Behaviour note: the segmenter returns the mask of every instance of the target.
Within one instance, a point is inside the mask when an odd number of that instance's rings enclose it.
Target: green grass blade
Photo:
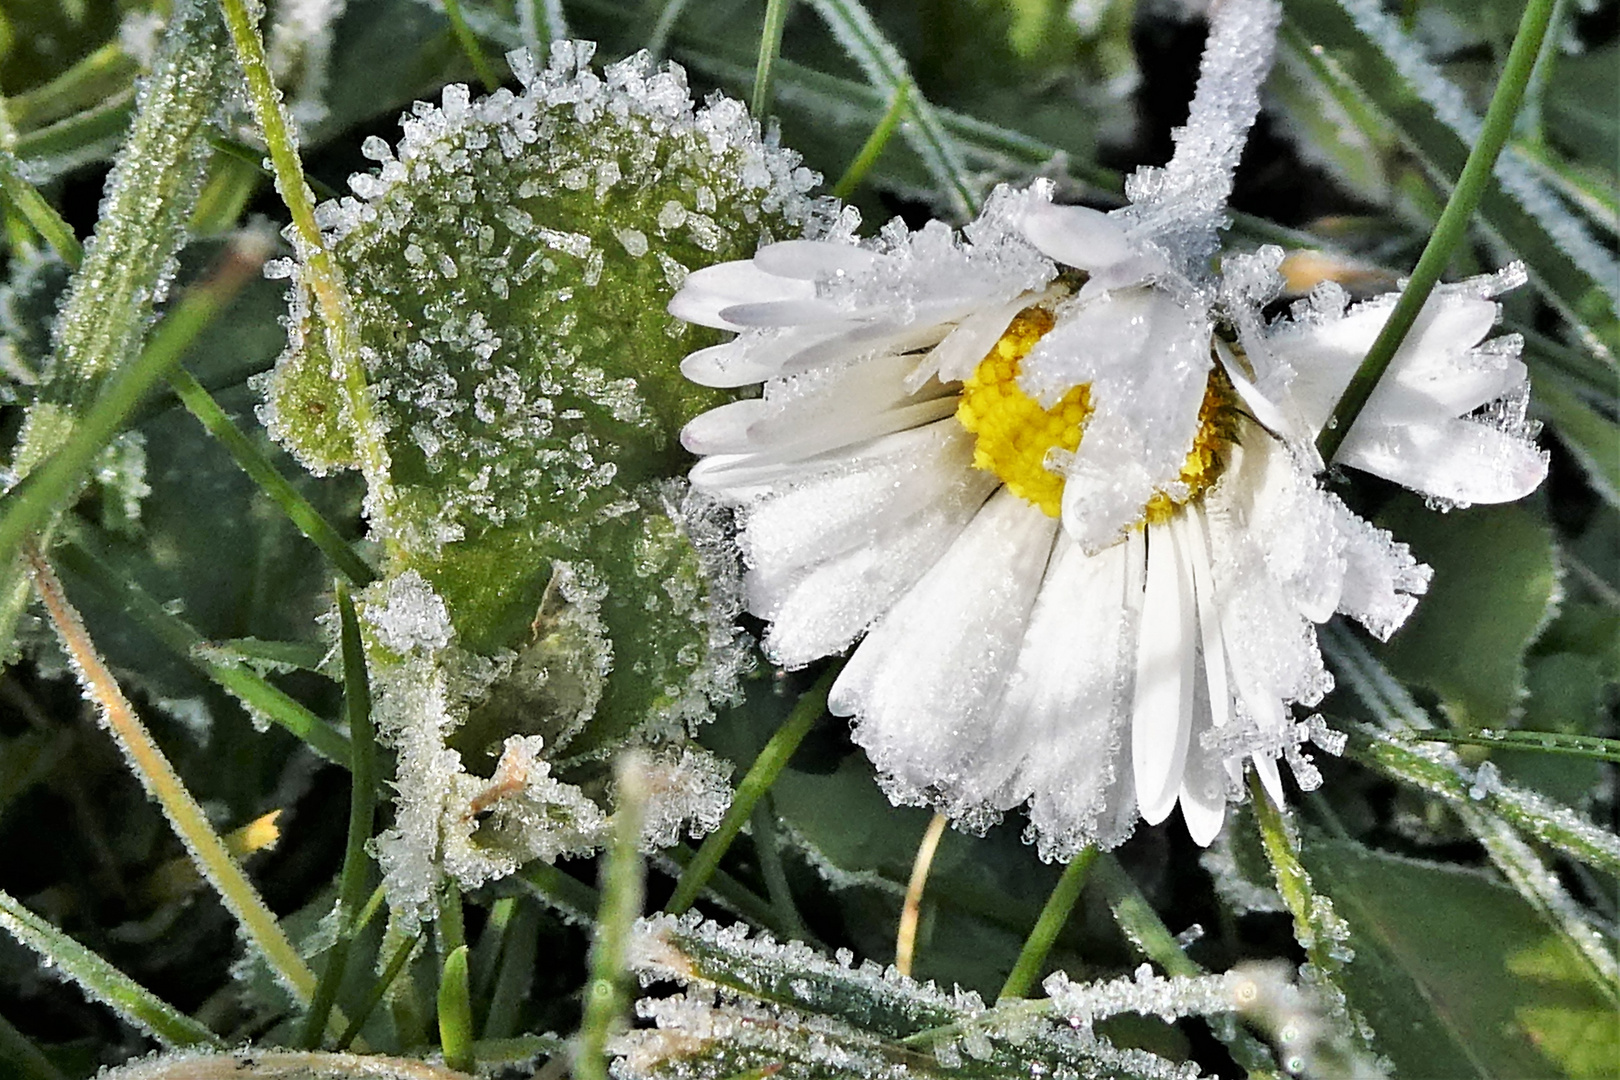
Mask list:
[[[347,737],[246,666],[220,662],[208,656],[205,639],[190,625],[170,612],[135,583],[119,576],[87,545],[88,535],[63,546],[56,554],[62,566],[120,608],[179,657],[185,659],[243,703],[248,710],[285,728],[325,759],[348,768],[352,751]]]
[[[363,586],[376,579],[377,574],[338,534],[336,530],[302,494],[275,468],[191,374],[182,367],[177,367],[168,374],[169,384],[186,408],[231,455],[243,472],[252,478],[293,524],[330,559],[333,564],[354,585]]]
[[[93,951],[77,942],[0,890],[0,927],[47,961],[53,969],[76,983],[93,999],[107,1005],[128,1022],[170,1047],[222,1046],[222,1041],[205,1027],[147,991]]]
[[[771,100],[773,69],[781,50],[783,31],[793,0],[768,0],[760,37],[758,55],[750,100],[751,113],[757,119],[763,119],[769,112]]]
[[[775,780],[814,723],[825,713],[828,691],[840,667],[836,664],[828,669],[800,699],[783,725],[770,739],[738,786],[726,815],[719,826],[705,838],[696,856],[680,875],[676,889],[664,910],[679,915],[689,908],[718,866],[719,861],[751,814],[755,805]]]
[[[450,952],[442,967],[437,997],[441,1049],[446,1063],[450,1068],[469,1073],[473,1070],[473,1021],[469,986],[468,947],[463,943]]]
[[[307,1048],[317,1048],[336,999],[345,972],[351,943],[360,926],[360,917],[366,904],[371,861],[366,848],[373,831],[379,779],[375,733],[371,715],[371,695],[362,639],[353,601],[347,586],[340,580],[336,584],[344,678],[346,717],[350,735],[351,792],[349,822],[337,904],[339,926],[310,1009],[304,1021],[301,1042]]]
[[[67,1080],[66,1076],[20,1031],[13,1026],[4,1016],[0,1016],[0,1066],[13,1071],[18,1080]]]
[[[451,24],[453,33],[459,46],[487,91],[494,92],[502,83],[465,18],[459,0],[444,0],[445,12]]]
[[[100,47],[45,83],[8,99],[7,107],[11,121],[20,132],[27,132],[83,109],[87,109],[129,88],[140,69],[139,63],[125,51],[121,42],[114,41]]]
[[[1620,762],[1620,740],[1600,737],[1556,732],[1481,729],[1477,731],[1412,731],[1404,737],[1412,741],[1432,741],[1495,748],[1568,755],[1609,762]]]
[[[1449,199],[1399,300],[1327,421],[1316,443],[1323,460],[1331,463],[1446,268],[1457,245],[1465,238],[1471,218],[1492,176],[1494,165],[1512,129],[1555,5],[1555,0],[1529,0],[1482,128]]]
[[[496,1041],[511,1038],[518,1035],[521,1005],[528,999],[532,987],[539,946],[540,910],[536,903],[529,899],[520,897],[502,935],[498,970],[486,995],[488,1008],[482,1029],[483,1040]]]
[[[895,92],[887,109],[845,172],[832,188],[832,194],[839,199],[848,199],[875,163],[899,126],[907,108],[908,86],[901,85]]]
[[[959,150],[930,103],[917,88],[903,57],[887,39],[859,0],[810,0],[812,5],[886,102],[903,91],[909,101],[910,122],[902,125],[902,133],[925,164],[955,216],[966,220],[977,212],[979,203],[974,183],[969,176]]]
[[[339,1038],[335,1050],[342,1051],[350,1045],[395,981],[406,967],[422,937],[422,930],[400,940],[383,971],[373,983]]]
[[[0,150],[0,190],[60,258],[71,267],[77,268],[83,261],[83,247],[71,228],[56,211],[21,174],[18,161],[10,151]]]

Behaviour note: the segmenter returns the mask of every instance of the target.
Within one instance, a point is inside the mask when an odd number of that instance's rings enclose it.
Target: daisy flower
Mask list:
[[[1130,206],[1112,215],[1051,204],[1049,185],[998,190],[961,237],[937,222],[912,233],[896,221],[871,241],[856,241],[852,214],[828,237],[768,245],[752,259],[694,271],[670,304],[673,314],[738,336],[687,358],[683,371],[697,383],[764,390],[693,419],[681,438],[700,457],[691,482],[738,507],[749,609],[770,624],[763,644],[773,662],[791,669],[856,646],[830,695],[896,802],[931,805],[974,832],[1021,805],[1043,857],[1065,860],[1086,844],[1117,845],[1140,819],[1157,824],[1179,807],[1195,841],[1213,840],[1250,759],[1274,799],[1282,801],[1278,758],[1288,759],[1303,786],[1318,780],[1300,744],[1334,741],[1320,722],[1294,723],[1289,707],[1313,704],[1332,686],[1317,649],[1313,626],[1342,611],[1384,638],[1406,618],[1429,577],[1407,550],[1321,489],[1312,474],[1308,438],[1350,376],[1334,354],[1327,373],[1301,374],[1337,344],[1348,350],[1372,318],[1315,307],[1270,334],[1257,314],[1276,274],[1270,255],[1234,259],[1223,285],[1206,280],[1231,174],[1256,108],[1278,14],[1270,0],[1229,0],[1217,10],[1190,119],[1169,166],[1132,177]],[[1462,354],[1417,339],[1419,384]],[[1409,430],[1416,414],[1368,408],[1367,430]],[[1437,408],[1467,410],[1473,391],[1424,397]]]

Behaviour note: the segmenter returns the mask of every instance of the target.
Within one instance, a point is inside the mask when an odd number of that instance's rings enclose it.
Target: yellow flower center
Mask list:
[[[962,386],[956,416],[964,428],[976,436],[973,466],[996,474],[1011,491],[1054,518],[1060,516],[1064,477],[1048,467],[1049,456],[1055,449],[1073,453],[1079,445],[1085,425],[1093,410],[1089,383],[1072,387],[1052,408],[1044,408],[1016,384],[1022,361],[1054,324],[1054,316],[1042,307],[1029,307],[1020,312]],[[1162,522],[1179,506],[1198,498],[1219,479],[1225,463],[1225,451],[1235,440],[1239,412],[1235,392],[1217,364],[1209,377],[1193,447],[1185,461],[1179,476],[1188,489],[1183,499],[1157,492],[1144,508],[1142,522]]]
[[[971,375],[964,381],[956,416],[965,428],[976,435],[974,466],[994,473],[1016,494],[1053,517],[1059,516],[1064,479],[1046,467],[1048,452],[1058,448],[1072,452],[1079,445],[1082,429],[1092,410],[1088,384],[1071,388],[1055,406],[1047,410],[1020,389],[1016,382],[1021,362],[1055,323],[1050,311],[1032,306],[1021,311]]]

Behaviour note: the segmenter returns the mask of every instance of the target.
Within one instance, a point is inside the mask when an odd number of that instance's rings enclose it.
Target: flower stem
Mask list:
[[[104,723],[149,795],[157,800],[204,877],[212,884],[248,939],[300,1002],[310,1003],[318,981],[172,767],[140,721],[97,652],[76,610],[70,605],[53,570],[37,553],[29,558],[35,587],[88,695],[100,706]]]
[[[389,457],[382,426],[375,414],[343,276],[316,222],[312,195],[268,65],[262,39],[245,0],[220,0],[246,86],[248,99],[266,141],[277,187],[290,214],[296,245],[305,265],[305,278],[314,299],[328,352],[341,375],[354,441],[368,488],[384,515],[393,504]]]
[[[738,786],[726,815],[719,827],[706,838],[690,864],[682,871],[675,890],[664,910],[672,914],[680,914],[690,908],[759,800],[768,790],[813,725],[825,713],[828,692],[839,668],[834,665],[800,699],[782,726],[770,739]]]
[[[944,814],[935,813],[930,821],[919,844],[902,906],[896,941],[895,967],[901,974],[910,977],[912,970],[922,897],[934,858],[948,821]]]
[[[1342,961],[1333,955],[1333,927],[1325,925],[1321,904],[1313,888],[1311,878],[1301,862],[1298,837],[1284,812],[1273,804],[1255,772],[1250,771],[1248,785],[1263,848],[1279,892],[1293,917],[1295,937],[1323,978],[1329,977],[1342,967]]]
[[[1048,954],[1067,921],[1079,897],[1091,866],[1099,854],[1095,846],[1083,849],[1068,863],[1038,918],[998,996],[998,1000],[1026,997],[1040,975]]]
[[[605,1047],[613,1027],[620,1023],[628,1005],[626,959],[626,946],[631,929],[642,908],[644,893],[644,868],[639,849],[648,792],[644,766],[634,753],[621,758],[617,779],[618,798],[614,836],[603,870],[602,901],[590,956],[589,978],[586,984],[584,1011],[572,1070],[576,1080],[609,1080]]]
[[[768,114],[771,100],[773,67],[780,52],[784,26],[793,0],[768,0],[760,38],[750,106],[752,115],[758,120]]]
[[[1442,275],[1456,246],[1463,240],[1469,221],[1490,179],[1495,162],[1510,135],[1555,6],[1555,0],[1528,0],[1512,47],[1485,118],[1480,136],[1469,155],[1456,185],[1394,309],[1318,436],[1317,445],[1324,462],[1331,463]]]

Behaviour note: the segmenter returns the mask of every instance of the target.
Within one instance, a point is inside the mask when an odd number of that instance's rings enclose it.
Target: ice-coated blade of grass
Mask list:
[[[131,1024],[169,1047],[219,1046],[223,1042],[204,1026],[150,993],[101,957],[32,912],[0,890],[0,927],[36,953],[54,969],[80,986],[93,999],[106,1005]]]
[[[1561,933],[1609,984],[1620,983],[1620,970],[1609,942],[1542,860],[1517,834],[1499,810],[1474,801],[1472,784],[1460,784],[1467,796],[1460,800],[1448,799],[1454,812],[1477,839],[1508,882]],[[1343,628],[1329,623],[1322,637],[1323,651],[1346,686],[1378,720],[1385,731],[1397,733],[1432,730],[1436,725],[1387,669]],[[1427,760],[1432,767],[1422,770],[1439,781],[1448,771],[1454,777],[1461,763],[1452,752],[1442,747],[1430,747],[1421,752],[1406,750],[1416,760]],[[1399,747],[1395,740],[1369,732],[1366,737]],[[1412,777],[1396,776],[1398,780],[1413,783]],[[1619,844],[1614,834],[1601,834]],[[1577,823],[1587,829],[1595,828],[1584,822]]]
[[[57,255],[71,267],[79,268],[83,257],[83,248],[71,228],[29,182],[22,176],[19,163],[9,150],[0,149],[0,191],[21,213]]]
[[[1456,744],[1576,756],[1599,761],[1620,762],[1620,740],[1568,733],[1519,730],[1480,729],[1476,731],[1413,731],[1406,738],[1415,741],[1432,741]]]
[[[1464,239],[1471,219],[1512,128],[1557,0],[1529,0],[1483,125],[1445,207],[1397,303],[1317,438],[1318,451],[1325,462],[1331,462],[1444,272],[1457,245]],[[1611,267],[1612,276],[1620,280],[1620,263]]]
[[[1042,973],[1046,959],[1068,919],[1080,895],[1091,866],[1098,854],[1097,848],[1088,846],[1069,861],[1041,912],[998,996],[998,1000],[1027,997]]]
[[[572,877],[555,866],[539,861],[532,861],[517,872],[516,879],[526,885],[533,895],[572,924],[583,925],[593,920],[600,905],[600,897],[596,889]]]
[[[294,236],[321,322],[327,351],[340,375],[362,472],[379,512],[386,514],[392,501],[389,454],[374,409],[343,277],[315,220],[314,203],[280,95],[271,76],[257,24],[245,0],[220,0],[253,112],[266,141],[279,192],[291,216]]]
[[[787,937],[798,940],[808,940],[811,936],[803,921],[795,903],[782,859],[773,801],[768,792],[758,801],[750,818],[751,831],[757,860],[766,886],[768,900],[779,924],[787,930]]]
[[[123,578],[109,567],[81,540],[62,546],[58,556],[62,566],[79,577],[116,605],[178,656],[186,660],[242,702],[248,710],[285,728],[325,759],[348,768],[352,753],[347,737],[245,665],[221,662],[207,655],[206,639],[185,621],[171,613],[136,584]]]
[[[277,977],[299,1001],[308,1004],[318,982],[311,971],[158,746],[154,742],[98,654],[76,610],[69,603],[51,567],[36,554],[29,559],[35,588],[88,696],[99,706],[102,722],[149,796],[156,800],[201,873],[237,921],[250,947],[261,954]]]
[[[940,188],[939,192],[956,217],[966,220],[978,211],[977,189],[966,170],[959,149],[941,123],[931,103],[918,90],[903,56],[887,39],[860,0],[808,0],[886,102],[903,90],[909,102],[909,119],[901,125],[902,135],[908,140]]]
[[[1201,965],[1189,958],[1113,854],[1102,852],[1091,871],[1107,898],[1109,907],[1120,930],[1137,950],[1171,976],[1193,976],[1205,973]],[[1228,1016],[1209,1020],[1211,1031],[1227,1048],[1235,1061],[1252,1075],[1282,1076],[1270,1048]]]
[[[362,640],[353,601],[345,582],[336,582],[344,679],[345,712],[350,736],[350,809],[344,860],[340,874],[337,904],[338,928],[302,1029],[301,1041],[305,1048],[316,1049],[327,1023],[346,969],[350,947],[360,927],[360,917],[366,904],[370,859],[366,846],[372,835],[378,787],[377,750],[371,712],[371,696]]]
[[[580,1080],[609,1080],[606,1043],[614,1028],[622,1022],[629,1007],[627,956],[629,937],[642,908],[644,893],[644,867],[639,849],[648,791],[643,762],[632,752],[621,757],[616,772],[616,802],[613,838],[603,866],[602,903],[597,915],[585,992],[584,1012],[574,1054],[573,1075]]]
[[[193,376],[183,368],[177,367],[168,374],[169,384],[186,408],[231,455],[241,469],[252,479],[299,530],[324,553],[354,586],[363,586],[376,579],[376,573],[337,533],[335,529],[305,497],[276,469]]]
[[[672,914],[680,914],[691,906],[743,825],[747,821],[760,797],[768,790],[812,726],[825,713],[828,692],[840,666],[834,665],[802,696],[787,719],[766,744],[738,786],[726,815],[719,826],[705,838],[697,854],[681,874],[675,891],[664,909]]]

